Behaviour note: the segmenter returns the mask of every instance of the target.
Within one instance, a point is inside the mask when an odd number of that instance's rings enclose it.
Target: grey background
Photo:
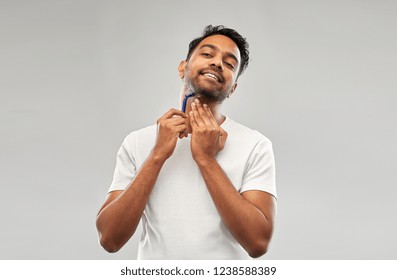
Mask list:
[[[396,5],[394,1],[206,1],[88,1],[8,1],[0,0],[0,134],[1,201],[0,206],[0,259],[135,259],[138,234],[117,254],[108,254],[98,246],[95,224],[95,216],[105,197],[112,178],[117,150],[123,139],[130,131],[152,124],[169,108],[178,106],[180,83],[177,73],[177,64],[185,57],[188,43],[208,24],[222,24],[236,29],[247,38],[251,46],[251,64],[241,78],[236,93],[224,104],[224,112],[232,118],[267,135],[273,142],[276,159],[279,200],[277,224],[271,248],[265,259],[395,259],[397,250],[396,197],[397,135],[396,131],[397,69]]]

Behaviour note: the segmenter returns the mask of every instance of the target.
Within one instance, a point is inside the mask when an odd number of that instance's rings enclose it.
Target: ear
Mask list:
[[[181,61],[178,67],[179,76],[182,80],[184,78],[185,70],[187,65],[187,61],[183,60],[184,61]]]
[[[230,98],[234,92],[237,87],[238,83],[237,85],[237,81],[236,84],[235,82],[228,96]]]

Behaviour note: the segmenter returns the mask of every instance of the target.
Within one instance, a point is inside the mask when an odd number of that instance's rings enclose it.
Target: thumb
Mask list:
[[[220,131],[218,139],[218,144],[219,150],[222,150],[224,148],[228,135],[228,134],[225,130],[220,127]]]

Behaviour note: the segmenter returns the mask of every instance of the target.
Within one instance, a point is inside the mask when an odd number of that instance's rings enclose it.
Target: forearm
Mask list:
[[[272,233],[272,221],[252,203],[244,198],[235,188],[216,160],[214,159],[209,159],[198,162],[199,168],[213,201],[220,215],[223,222],[234,237],[252,257],[257,257],[265,253]]]
[[[141,167],[134,179],[126,189],[115,199],[106,205],[99,211],[96,222],[101,245],[108,251],[113,252],[118,251],[130,238],[134,233],[138,225],[156,180],[165,160],[152,153]]]

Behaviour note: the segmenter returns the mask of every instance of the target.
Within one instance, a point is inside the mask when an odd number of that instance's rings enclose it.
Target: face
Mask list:
[[[236,83],[240,64],[240,53],[238,48],[234,41],[227,37],[222,35],[214,35],[203,39],[193,52],[189,60],[181,62],[179,69],[180,75],[184,82],[186,88],[193,90],[199,98],[201,95],[209,101],[222,102],[225,98],[233,93],[238,83]]]

